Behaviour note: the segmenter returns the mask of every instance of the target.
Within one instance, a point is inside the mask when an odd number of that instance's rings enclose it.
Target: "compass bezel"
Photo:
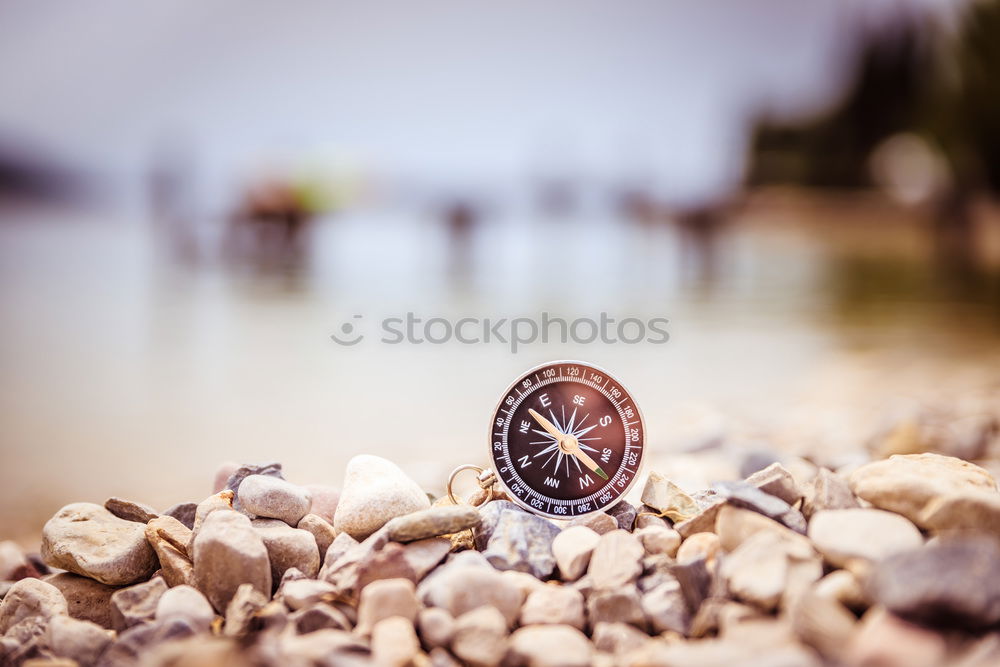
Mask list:
[[[529,512],[554,520],[567,521],[596,514],[622,501],[643,475],[646,463],[646,444],[648,440],[647,427],[642,410],[629,387],[620,381],[618,377],[599,365],[577,359],[559,359],[545,362],[534,366],[520,373],[514,381],[510,383],[502,393],[492,411],[488,428],[487,453],[491,468],[495,473],[496,481],[514,503]],[[641,428],[642,440],[638,465],[632,478],[617,496],[606,504],[597,506],[594,510],[573,515],[553,514],[532,506],[512,492],[500,473],[498,463],[493,452],[495,420],[500,413],[505,400],[526,377],[551,366],[566,364],[576,365],[598,372],[606,377],[614,380],[615,384],[629,396]],[[537,494],[555,501],[532,485],[530,488]],[[595,500],[595,505],[600,504]]]

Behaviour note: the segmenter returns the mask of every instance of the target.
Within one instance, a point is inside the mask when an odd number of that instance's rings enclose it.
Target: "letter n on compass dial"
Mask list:
[[[643,458],[645,431],[641,414],[633,398],[619,381],[600,368],[581,362],[561,361],[546,364],[528,371],[511,386],[501,399],[491,422],[490,451],[498,478],[514,500],[529,510],[554,518],[569,518],[599,511],[617,502],[638,479]]]

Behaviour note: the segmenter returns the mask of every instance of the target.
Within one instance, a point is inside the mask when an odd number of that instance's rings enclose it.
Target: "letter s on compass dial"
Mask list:
[[[633,398],[618,380],[599,367],[576,361],[555,361],[531,369],[511,385],[499,402],[491,423],[490,452],[498,479],[515,502],[536,513],[553,518],[570,518],[597,512],[617,502],[637,481],[643,459],[645,432],[642,416]]]

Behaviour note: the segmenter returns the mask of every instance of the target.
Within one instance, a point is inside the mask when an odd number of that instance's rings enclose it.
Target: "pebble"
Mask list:
[[[259,592],[269,598],[271,593],[272,579],[267,550],[262,539],[247,517],[237,512],[223,510],[209,514],[194,539],[193,557],[196,587],[206,595],[216,611],[225,610],[240,584],[249,583]]]
[[[176,519],[186,527],[193,530],[193,528],[198,505],[192,502],[177,503],[164,511],[162,515],[171,517]]]
[[[331,523],[319,515],[310,513],[305,515],[298,523],[296,527],[302,530],[306,530],[312,534],[316,542],[321,559],[323,558],[336,537],[336,531]]]
[[[268,603],[268,598],[252,584],[247,583],[239,585],[226,608],[224,613],[225,619],[223,630],[224,635],[230,637],[241,636],[247,632],[254,615]]]
[[[425,579],[417,588],[418,597],[426,605],[441,607],[445,609],[454,617],[481,606],[488,605],[498,608],[511,626],[516,620],[525,595],[520,588],[484,561],[480,564],[475,564],[475,560],[461,560],[457,559],[446,563]],[[480,557],[478,553],[466,552]]]
[[[229,491],[234,495],[233,508],[239,511],[243,511],[238,495],[238,490],[245,478],[254,475],[261,475],[284,480],[281,463],[276,462],[272,462],[261,464],[243,464],[237,467],[229,476],[222,491]],[[218,474],[224,471],[221,467]]]
[[[641,607],[652,631],[657,633],[668,632],[674,632],[684,635],[688,633],[691,622],[691,615],[679,582],[674,581],[661,584],[641,597]]]
[[[402,557],[414,574],[415,581],[420,581],[435,567],[444,559],[451,549],[451,542],[444,538],[429,538],[406,544],[402,552]]]
[[[479,525],[475,532],[474,545],[477,550],[484,551],[487,547],[489,541],[500,519],[500,515],[504,510],[519,511],[524,511],[521,507],[508,500],[499,499],[488,502],[479,507],[480,520]]]
[[[693,534],[681,543],[676,553],[676,558],[679,563],[684,563],[704,559],[709,567],[713,566],[720,548],[720,538],[714,533],[705,532]]]
[[[36,616],[40,616],[46,619],[59,615],[68,615],[68,606],[66,600],[58,589],[51,584],[34,578],[27,578],[14,583],[0,602],[0,635],[6,634],[12,627],[25,619]]]
[[[588,572],[596,589],[611,589],[628,585],[634,582],[642,572],[641,560],[644,554],[644,548],[637,537],[625,530],[615,530],[601,536],[591,555]]]
[[[109,585],[126,585],[148,579],[158,567],[158,558],[144,536],[144,525],[119,518],[101,506],[90,503],[75,503],[63,507],[43,526],[41,555],[47,565],[83,575]]]
[[[152,519],[145,527],[145,536],[157,555],[161,573],[168,586],[175,586],[184,584],[194,585],[194,569],[187,549],[192,537],[192,531],[174,517],[162,516]]]
[[[923,529],[931,530],[964,528],[988,530],[1000,536],[1000,499],[995,480],[986,470],[969,462],[942,455],[926,453],[914,455],[898,455],[862,466],[852,473],[849,480],[853,492],[876,507],[901,514]]]
[[[484,555],[489,563],[499,570],[515,570],[529,573],[541,579],[547,578],[554,570],[556,562],[552,552],[552,541],[561,531],[556,525],[544,518],[521,511],[504,510],[493,532]]]
[[[394,616],[379,621],[372,630],[371,644],[373,662],[381,667],[407,667],[412,664],[421,649],[413,624],[405,618]]]
[[[862,611],[868,608],[868,602],[863,587],[855,574],[846,570],[834,570],[819,580],[812,590],[818,595],[832,598],[853,611]]]
[[[46,628],[45,643],[54,655],[72,660],[79,665],[94,665],[115,638],[114,633],[94,623],[60,615],[51,618]]]
[[[591,627],[602,622],[622,622],[630,624],[645,631],[647,627],[646,617],[642,608],[640,596],[635,587],[628,586],[612,590],[596,590],[587,597],[587,614]]]
[[[811,592],[801,598],[795,606],[791,619],[796,635],[805,643],[813,647],[828,661],[833,664],[843,664],[847,647],[852,637],[857,620],[852,613],[834,598]]]
[[[772,534],[794,548],[800,557],[806,557],[814,551],[812,545],[805,536],[791,530],[785,526],[754,511],[728,506],[721,509],[718,515],[715,529],[721,548],[727,552],[732,552],[746,540],[760,532],[766,532]]]
[[[637,508],[628,502],[623,500],[604,511],[616,520],[618,528],[629,531],[633,530],[634,525],[637,514]]]
[[[657,472],[653,471],[649,475],[641,496],[642,503],[676,523],[691,519],[700,513],[701,509],[696,501],[676,485]]]
[[[574,581],[580,578],[587,570],[594,549],[600,539],[600,535],[588,527],[579,525],[565,528],[552,541],[552,552],[555,558],[563,581]]]
[[[782,500],[792,507],[803,498],[804,494],[799,488],[791,473],[778,462],[775,462],[749,476],[745,480],[748,484]]]
[[[215,617],[215,612],[205,596],[194,587],[187,585],[178,585],[167,590],[161,595],[155,609],[155,620],[160,621],[175,617],[185,618],[195,627],[203,632],[208,632]]]
[[[504,664],[513,667],[586,667],[592,663],[593,649],[591,644],[583,633],[573,627],[556,625],[535,625],[518,629],[510,636],[508,653]]]
[[[392,616],[400,616],[412,623],[416,621],[421,606],[416,596],[414,584],[409,579],[396,578],[374,581],[362,590],[358,607],[358,619],[357,632],[368,635],[376,623]]]
[[[752,510],[777,521],[800,533],[806,533],[806,520],[799,510],[793,508],[788,503],[745,482],[718,482],[712,487],[724,497],[729,505]]]
[[[100,583],[89,578],[69,573],[61,573],[48,576],[44,580],[55,587],[61,592],[67,603],[69,615],[74,618],[93,622],[107,629],[112,629],[110,597],[118,588]]]
[[[647,555],[663,554],[672,557],[676,555],[681,543],[681,536],[677,531],[663,526],[649,526],[635,531],[634,535],[638,537]]]
[[[332,486],[321,484],[307,484],[303,487],[308,492],[311,498],[311,504],[308,512],[319,516],[331,524],[333,524],[336,510],[340,496],[340,491],[336,488]]]
[[[739,600],[752,605],[765,612],[773,611],[777,607],[785,588],[789,570],[788,555],[785,549],[786,545],[778,535],[764,530],[746,539],[721,562],[720,574],[732,594]]]
[[[390,540],[405,543],[454,533],[476,527],[480,524],[480,512],[474,507],[467,505],[442,505],[404,515],[391,519],[385,526]]]
[[[111,497],[104,504],[105,509],[121,519],[141,523],[146,523],[160,515],[150,506],[117,497]]]
[[[710,532],[714,530],[718,513],[725,504],[725,499],[716,499],[707,505],[700,508],[699,512],[694,516],[684,521],[675,523],[673,528],[685,539],[696,533],[703,532]]]
[[[417,622],[418,633],[424,648],[429,651],[439,647],[447,648],[451,644],[455,628],[455,619],[446,610],[436,607],[428,607],[419,611]]]
[[[593,647],[599,651],[612,654],[617,656],[633,650],[639,647],[649,639],[648,635],[630,624],[618,622],[600,622],[593,627]]]
[[[601,535],[619,528],[617,520],[604,512],[598,512],[592,514],[576,518],[567,523],[567,527],[584,526]]]
[[[845,478],[825,468],[820,468],[807,487],[803,504],[803,511],[806,517],[810,517],[816,512],[825,510],[850,509],[861,507]]]
[[[482,606],[465,613],[456,618],[451,646],[452,650],[456,657],[470,665],[485,667],[495,667],[503,660],[507,649],[507,623],[505,617],[494,607]]]
[[[887,667],[939,667],[946,664],[947,647],[944,638],[939,634],[902,620],[880,607],[875,607],[865,614],[852,636],[846,650],[845,663],[852,665]]]
[[[321,580],[303,578],[283,582],[279,589],[279,593],[284,604],[294,611],[308,607],[324,600],[334,598],[337,589],[329,583]]]
[[[853,509],[827,510],[816,512],[810,521],[808,535],[819,552],[835,567],[845,567],[854,559],[877,561],[892,554],[922,546],[923,539],[918,529],[907,518],[880,509]]]
[[[235,493],[227,489],[205,499],[197,505],[192,531],[192,535],[188,547],[188,553],[192,552],[193,541],[206,518],[214,512],[222,510],[233,510]]]
[[[316,577],[320,568],[320,553],[315,539],[309,531],[293,528],[283,521],[276,519],[255,519],[250,522],[253,528],[261,538],[267,551],[270,564],[272,581],[279,582],[289,568],[297,568],[307,579]]]
[[[280,520],[293,527],[310,510],[311,498],[305,489],[277,477],[259,474],[246,476],[240,484],[236,497],[237,502],[243,511],[258,517]]]
[[[373,533],[395,517],[430,508],[430,502],[423,490],[396,465],[386,459],[371,455],[359,455],[352,458],[347,465],[344,484],[336,511],[334,525],[338,532],[346,532],[356,539],[363,539]]]
[[[904,619],[925,624],[973,629],[984,628],[1000,622],[1000,543],[990,535],[960,534],[934,541],[922,547],[893,555],[882,560],[876,565],[868,579],[866,588],[870,597]]]
[[[654,509],[644,504],[637,507],[637,515],[634,524],[634,529],[637,530],[647,527],[653,526],[669,528],[673,524],[662,517],[656,515],[659,513]]]
[[[300,635],[326,629],[341,630],[350,630],[352,626],[351,621],[341,609],[327,603],[320,602],[312,606],[295,611],[288,618],[288,622]]]
[[[169,587],[161,577],[155,577],[149,581],[129,587],[117,590],[111,597],[111,616],[113,629],[119,633],[133,626],[150,620],[154,618],[158,602]]]
[[[571,587],[551,585],[544,585],[538,587],[528,595],[521,610],[520,617],[520,626],[550,623],[568,625],[581,630],[585,630],[585,611],[583,594]]]

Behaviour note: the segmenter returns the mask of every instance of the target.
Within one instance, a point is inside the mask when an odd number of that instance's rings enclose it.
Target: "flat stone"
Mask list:
[[[591,556],[588,572],[596,589],[612,589],[634,582],[642,572],[642,559],[645,552],[641,543],[632,533],[618,529],[601,536]]]
[[[478,564],[475,559],[456,559],[446,563],[423,580],[417,589],[418,598],[426,605],[444,608],[454,617],[481,606],[487,605],[495,607],[503,614],[510,626],[516,621],[525,595],[519,587],[485,562],[479,554],[474,552],[464,552],[476,556],[482,564]]]
[[[748,484],[782,500],[792,507],[803,498],[804,494],[797,484],[791,473],[778,462],[775,462],[749,476],[745,480]]]
[[[94,665],[114,638],[114,633],[94,623],[60,615],[51,618],[46,629],[45,642],[51,652],[58,657],[70,659],[81,665]]]
[[[306,514],[298,523],[296,527],[302,530],[306,530],[312,534],[316,542],[320,556],[325,557],[326,552],[336,537],[336,533],[331,522],[316,514]]]
[[[47,565],[83,575],[109,585],[125,585],[149,578],[158,567],[158,560],[144,533],[144,525],[118,518],[101,506],[90,503],[75,503],[63,507],[43,528],[41,551],[42,557]]]
[[[394,578],[405,578],[417,583],[417,577],[406,556],[406,546],[396,543],[388,543],[381,549],[373,553],[370,558],[363,559],[358,565],[356,585],[353,590],[352,601],[369,584],[378,580]]]
[[[45,577],[45,582],[54,586],[62,593],[67,603],[69,615],[74,618],[93,622],[107,629],[112,628],[110,597],[118,588],[99,583],[89,578],[69,573],[60,573]]]
[[[504,664],[513,667],[529,666],[534,667],[586,667],[592,664],[593,648],[590,642],[584,634],[575,628],[556,625],[535,625],[518,629],[510,636],[508,652]]]
[[[233,509],[239,511],[243,511],[242,505],[238,497],[238,491],[240,486],[246,477],[253,475],[261,475],[284,480],[281,463],[275,462],[260,464],[243,464],[237,467],[230,475],[227,479],[223,490],[232,492],[233,496]]]
[[[552,552],[552,542],[561,530],[551,522],[541,517],[524,512],[504,510],[483,555],[498,570],[515,570],[532,574],[539,578],[547,578],[555,567],[556,562]]]
[[[465,613],[455,619],[455,627],[451,647],[454,654],[467,664],[494,667],[500,664],[506,654],[507,646],[507,623],[505,618],[497,609],[487,606],[482,606]]]
[[[642,503],[652,508],[662,516],[666,517],[676,523],[686,521],[694,517],[700,513],[701,509],[692,497],[687,494],[676,485],[657,472],[653,471],[649,475],[641,496]]]
[[[187,545],[191,542],[192,531],[176,518],[169,516],[162,516],[150,520],[145,527],[145,537],[155,551],[159,564],[161,573],[168,586],[187,585],[194,585],[194,574],[193,565],[187,551]]]
[[[34,616],[39,616],[47,619],[59,615],[68,615],[68,605],[61,592],[53,585],[37,579],[27,578],[14,583],[0,602],[0,635],[6,634],[13,626],[25,619]]]
[[[849,482],[855,494],[876,507],[901,514],[923,529],[936,530],[965,528],[1000,533],[1000,499],[995,480],[985,469],[960,459],[930,453],[914,455],[898,455],[863,466],[852,473]]]
[[[225,610],[240,584],[249,583],[265,597],[270,597],[272,584],[271,567],[263,540],[245,515],[232,511],[216,511],[207,516],[194,540],[194,571],[197,588],[204,593],[217,611]]]
[[[311,505],[311,498],[304,488],[273,476],[265,475],[247,475],[240,484],[236,498],[241,509],[252,515],[263,518],[278,519],[294,527],[308,511]]]
[[[717,482],[713,487],[720,495],[724,497],[729,505],[752,510],[777,521],[785,525],[796,532],[805,533],[807,525],[803,515],[784,501],[757,488],[745,482]]]
[[[154,619],[158,602],[168,587],[164,580],[160,577],[155,577],[149,581],[129,587],[117,590],[111,597],[111,615],[113,629],[120,633],[133,626]]]
[[[558,565],[561,578],[565,581],[575,581],[586,572],[593,551],[600,539],[600,535],[586,526],[573,526],[563,529],[552,541],[552,552]]]
[[[675,563],[670,566],[669,571],[680,586],[681,592],[688,609],[692,614],[696,613],[703,602],[710,594],[713,581],[713,570],[708,567],[707,562],[704,558]],[[647,590],[643,592],[651,592]]]
[[[406,544],[402,551],[403,559],[412,570],[415,577],[414,581],[418,583],[445,558],[451,549],[451,541],[445,538],[428,538]]]
[[[335,596],[336,590],[333,585],[325,581],[313,579],[298,579],[283,583],[279,589],[279,593],[284,604],[294,611],[311,606],[319,602],[331,599]]]
[[[960,534],[936,540],[922,547],[890,556],[877,563],[867,581],[867,590],[871,598],[904,619],[936,627],[954,626],[966,629],[984,628],[1000,622],[1000,545],[994,537],[986,535]]]
[[[396,465],[386,459],[371,455],[359,455],[352,458],[347,465],[344,485],[335,515],[334,526],[338,532],[346,532],[356,539],[364,539],[396,517],[429,508],[431,503],[423,490]]]
[[[709,532],[695,533],[682,542],[675,555],[678,562],[683,563],[704,559],[709,568],[713,567],[720,548],[720,540],[717,534]]]
[[[414,583],[407,579],[398,578],[373,581],[361,593],[358,609],[358,622],[357,631],[362,634],[369,634],[376,623],[391,616],[401,616],[412,623],[416,621],[421,606],[416,596]]]
[[[115,516],[125,520],[141,523],[146,523],[159,515],[153,507],[118,497],[112,497],[105,501],[104,507]]]
[[[918,529],[903,516],[882,510],[856,508],[858,509],[827,510],[815,512],[809,525],[808,536],[830,564],[839,567],[845,567],[854,559],[877,561],[887,556],[921,546],[923,539]]]
[[[248,631],[254,615],[268,603],[268,598],[252,584],[247,583],[239,586],[230,601],[225,611],[225,621],[222,634],[229,637],[241,636]]]
[[[536,624],[553,624],[568,625],[581,630],[585,629],[585,612],[583,595],[578,591],[570,587],[551,585],[544,585],[537,588],[527,596],[520,614],[520,626]]]
[[[280,581],[285,572],[291,568],[297,568],[307,579],[316,577],[320,568],[320,554],[314,537],[309,531],[293,528],[283,521],[276,519],[254,519],[250,523],[263,541],[270,563],[272,581]]]
[[[805,489],[805,498],[803,502],[803,512],[806,517],[811,517],[814,513],[825,510],[844,509],[852,509],[860,506],[846,479],[825,468],[820,468]]]
[[[331,524],[333,524],[336,510],[340,496],[340,491],[335,487],[323,484],[306,484],[304,487],[311,497],[312,501],[310,506],[309,513],[316,514]]]
[[[204,632],[208,632],[215,617],[215,612],[205,596],[194,587],[187,585],[178,585],[167,590],[161,595],[155,609],[155,617],[157,622],[176,617],[184,618],[190,621],[193,626]]]
[[[633,586],[624,586],[614,590],[596,590],[587,597],[587,614],[591,629],[601,622],[622,622],[627,623],[645,631],[647,627],[646,617],[642,608],[640,595]]]
[[[417,622],[418,633],[421,639],[422,646],[428,651],[441,647],[449,647],[453,638],[455,627],[455,619],[446,610],[436,607],[428,607],[419,611]]]
[[[567,528],[581,526],[586,527],[598,534],[602,535],[613,530],[619,529],[617,520],[604,512],[595,513],[575,518],[567,523]]]
[[[524,511],[521,507],[508,500],[494,500],[479,506],[480,520],[479,526],[475,532],[474,544],[476,549],[480,551],[485,551],[496,527],[500,519],[500,515],[504,510],[519,511]]]
[[[192,529],[193,527],[198,505],[192,502],[177,503],[164,511],[162,515],[172,517],[176,519],[186,527]]]
[[[685,635],[689,632],[692,617],[679,583],[675,581],[665,583],[644,594],[641,598],[641,606],[652,631],[657,633],[668,632],[674,632]]]
[[[661,526],[654,525],[636,530],[634,534],[641,542],[646,553],[650,555],[663,554],[671,557],[675,556],[681,544],[681,536],[677,531]]]
[[[438,506],[393,518],[386,525],[389,539],[398,542],[410,542],[454,533],[476,527],[480,524],[480,513],[475,507],[464,505],[453,505],[451,506]]]
[[[618,528],[629,531],[633,530],[634,525],[637,514],[637,508],[628,502],[623,500],[609,508],[604,512],[616,520]]]
[[[382,620],[376,624],[372,630],[372,657],[374,664],[387,667],[406,667],[412,664],[420,650],[419,641],[412,623],[405,618],[394,616]]]
[[[726,504],[724,499],[716,499],[711,504],[700,508],[698,514],[685,521],[674,523],[674,529],[685,539],[696,533],[714,531],[717,517],[721,508]]]
[[[790,529],[778,522],[754,511],[730,506],[726,506],[719,511],[715,528],[721,547],[724,551],[731,552],[746,540],[760,532],[769,532],[788,544],[800,558],[808,558],[814,551],[811,542],[804,536]]]

